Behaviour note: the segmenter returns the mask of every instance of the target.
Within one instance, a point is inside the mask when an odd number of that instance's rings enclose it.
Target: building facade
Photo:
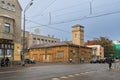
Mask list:
[[[81,58],[84,58],[85,62],[89,62],[91,58],[92,49],[88,47],[86,47],[75,45],[70,42],[56,42],[58,43],[47,44],[32,46],[30,49],[29,53],[30,53],[29,57],[36,60],[36,61],[45,62],[66,62],[64,63],[69,62],[69,61],[71,58],[74,63],[79,63]]]
[[[99,58],[97,59],[104,58],[104,48],[100,45],[85,45],[88,47],[92,48],[93,52],[92,50],[92,54],[93,58]]]
[[[48,44],[53,43],[60,42],[60,39],[56,38],[53,37],[55,36],[49,36],[51,35],[45,36],[31,33],[27,31],[25,31],[25,43],[24,41],[25,44],[24,45],[26,50],[30,48],[31,46],[35,45],[44,44]],[[22,40],[20,41],[23,41],[23,33],[22,31],[21,38]],[[22,45],[23,45],[23,44],[22,43]]]
[[[18,46],[18,44],[20,45],[21,43],[21,35],[20,37],[21,31],[21,14],[22,10],[18,1],[19,0],[0,0],[0,58],[7,57],[8,57],[12,60],[16,59],[15,58],[14,55],[17,54],[19,54],[20,46]],[[16,46],[18,48],[13,48]]]

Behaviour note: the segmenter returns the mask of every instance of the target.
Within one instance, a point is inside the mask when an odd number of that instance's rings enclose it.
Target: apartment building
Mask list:
[[[25,31],[25,44],[24,45],[26,50],[30,48],[29,47],[33,46],[34,45],[47,44],[53,43],[60,42],[60,39],[56,38],[52,35],[53,36],[47,35],[49,36],[40,35],[28,32],[29,31]],[[20,41],[23,41],[23,34],[22,34],[21,33],[21,38],[22,40]],[[22,32],[23,33],[23,30]]]
[[[18,1],[19,0],[0,0],[0,58],[7,57],[8,57],[12,60],[16,59],[16,58],[18,55],[20,60],[20,51],[18,51],[22,48],[20,47],[21,41],[21,36],[20,38],[21,30],[21,14],[22,10],[20,5]]]

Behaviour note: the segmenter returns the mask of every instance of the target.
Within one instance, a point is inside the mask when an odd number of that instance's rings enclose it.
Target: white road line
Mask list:
[[[55,78],[50,79],[53,80],[59,80],[61,79]]]
[[[68,75],[68,77],[76,77],[73,75]]]
[[[103,71],[107,69],[102,69],[100,70],[92,71],[82,72],[78,74],[79,73],[73,74],[75,75],[70,75],[64,76],[57,78],[52,78],[52,80],[59,80],[68,78],[78,76],[84,75],[90,73],[99,71]],[[59,79],[60,78],[62,79]]]
[[[91,71],[87,72],[83,72],[85,73],[88,74],[86,73],[91,73]]]
[[[63,76],[61,77],[59,77],[65,79],[69,77]]]
[[[80,76],[80,74],[73,74],[76,76]]]
[[[83,73],[79,73],[82,74],[86,74],[84,71]]]

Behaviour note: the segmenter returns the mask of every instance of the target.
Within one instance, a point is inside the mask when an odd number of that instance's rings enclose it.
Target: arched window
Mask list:
[[[15,11],[15,5],[12,4],[11,9],[13,11]]]
[[[6,9],[7,8],[9,11],[11,9],[10,4],[11,3],[7,3]]]
[[[0,4],[0,7],[5,8],[5,2],[2,0]]]

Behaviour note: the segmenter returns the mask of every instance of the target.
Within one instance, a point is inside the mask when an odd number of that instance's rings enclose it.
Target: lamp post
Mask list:
[[[26,18],[25,14],[26,12],[30,7],[31,5],[32,7],[33,1],[34,0],[31,0],[29,3],[29,5],[28,3],[23,12],[24,19],[23,17],[23,42],[22,47],[23,45],[22,50],[22,66],[26,65],[24,63],[24,58],[25,46],[26,46],[25,43],[25,18],[26,20],[25,16]]]

